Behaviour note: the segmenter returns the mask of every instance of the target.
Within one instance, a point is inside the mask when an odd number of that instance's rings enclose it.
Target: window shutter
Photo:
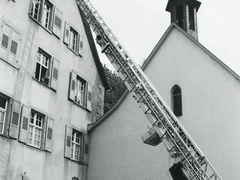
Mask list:
[[[46,150],[51,152],[52,150],[53,133],[53,127],[54,119],[50,117],[48,117],[46,124],[46,137],[45,146],[45,150]]]
[[[72,132],[72,128],[70,126],[66,125],[65,130],[65,150],[64,154],[66,158],[67,157],[70,158],[71,154],[71,144]]]
[[[60,12],[55,6],[54,8],[54,12],[53,27],[53,32],[56,36],[60,38],[61,32],[62,23],[62,19],[63,15],[62,12]]]
[[[69,45],[70,31],[70,27],[65,20],[65,25],[64,38],[64,44],[65,42],[68,46]]]
[[[88,88],[87,99],[87,109],[90,111],[92,111],[92,85],[88,84]]]
[[[1,48],[0,53],[1,57],[5,59],[6,60],[9,47],[10,38],[11,32],[11,28],[5,24],[3,24],[2,33],[3,31],[1,39]]]
[[[97,109],[97,113],[101,115],[103,115],[104,111],[104,87],[100,84],[99,83],[98,90],[98,98],[97,107],[98,105]]]
[[[76,84],[77,74],[76,73],[72,71],[71,74],[70,82],[69,93],[69,99],[72,99],[70,100],[75,101],[75,94]]]
[[[78,52],[80,56],[82,56],[83,50],[83,44],[84,40],[83,36],[79,34],[78,39]]]
[[[12,33],[11,41],[12,39],[11,44],[10,50],[12,54],[16,55],[17,54],[17,50],[18,44],[19,34],[13,30]]]
[[[25,105],[24,106],[23,104],[22,109],[21,123],[20,132],[19,141],[27,143],[25,142],[27,142],[28,132],[28,126],[30,118],[30,107]]]
[[[54,58],[53,59],[52,64],[53,62],[52,67],[51,82],[51,88],[54,88],[52,89],[57,90],[57,85],[58,79],[59,69],[60,61],[58,59]]]
[[[10,123],[10,127],[9,136],[17,139],[18,135],[19,125],[20,113],[21,103],[19,101],[15,100],[13,100],[12,105],[11,119]]]
[[[83,163],[87,164],[88,163],[89,151],[89,136],[86,134],[84,134],[84,138],[83,149]]]
[[[9,43],[11,43],[9,49],[10,47],[10,51],[9,56],[8,58],[9,62],[14,63],[12,64],[16,63],[16,57],[18,45],[19,39],[19,35],[16,31],[12,30],[11,38],[11,42]]]

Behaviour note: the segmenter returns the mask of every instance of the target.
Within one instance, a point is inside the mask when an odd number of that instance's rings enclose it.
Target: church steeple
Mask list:
[[[198,41],[197,17],[197,12],[201,4],[202,3],[196,0],[168,0],[168,5],[167,3],[166,11],[170,12],[171,14],[171,23],[175,23],[180,27]]]

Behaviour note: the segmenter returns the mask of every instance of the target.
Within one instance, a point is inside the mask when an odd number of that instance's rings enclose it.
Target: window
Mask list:
[[[7,104],[8,103],[7,99],[2,96],[0,96],[0,134],[3,134],[4,132],[4,127],[6,118]]]
[[[0,93],[0,134],[5,136],[15,138],[15,139],[18,137],[19,123],[20,114],[21,104],[20,102],[16,100],[6,96],[4,94]]]
[[[40,23],[46,28],[50,30],[50,26],[52,19],[51,19],[53,8],[53,6],[49,1],[45,0],[32,0],[32,3],[30,13],[30,17],[32,17],[32,18]]]
[[[80,154],[81,143],[82,137],[82,133],[80,133],[80,132],[73,129],[72,132],[71,148],[71,159],[78,160],[79,160]]]
[[[176,10],[177,24],[183,29],[184,28],[184,24],[183,9],[183,5],[178,5],[180,6],[176,6]]]
[[[27,139],[28,144],[32,145],[36,147],[40,147],[42,140],[43,131],[44,117],[43,115],[33,111],[31,111],[30,121],[29,123],[28,140]]]
[[[65,147],[65,157],[69,158],[69,159],[83,163],[87,163],[88,159],[88,143],[89,145],[88,135],[78,130],[77,129],[67,125],[66,128]]]
[[[53,32],[56,36],[60,38],[62,22],[62,13],[47,0],[32,0],[31,2],[31,6],[29,14],[30,17],[39,23],[45,28]]]
[[[182,95],[181,88],[177,85],[175,85],[172,89],[172,105],[173,111],[176,116],[182,116]]]
[[[51,117],[47,117],[46,115],[35,110],[25,105],[24,105],[22,109],[21,125],[20,130],[19,141],[23,142],[31,146],[49,151],[51,151],[52,147],[53,133],[53,121],[54,121]]]
[[[37,60],[36,64],[35,79],[36,79],[41,82],[45,83],[47,86],[49,83],[49,76],[50,62],[51,56],[48,56],[50,55],[43,53],[45,52],[37,52]]]
[[[83,107],[88,109],[89,111],[93,110],[91,108],[92,105],[91,104],[92,95],[91,97],[92,90],[92,86],[85,80],[80,76],[74,72],[71,72],[70,86],[69,91],[69,99],[73,101],[75,103]]]
[[[82,56],[83,48],[84,44],[83,46],[84,40],[82,35],[81,35],[72,27],[66,22],[65,23],[65,27],[64,38],[64,42],[68,47],[70,49],[75,53],[81,56]]]
[[[3,22],[1,34],[1,43],[0,54],[1,58],[10,63],[14,65],[16,65],[17,61],[17,57],[16,59],[17,54],[19,39],[19,33],[14,30],[16,29],[14,29],[8,25]]]
[[[35,79],[43,84],[52,88],[55,90],[57,89],[57,85],[58,77],[59,66],[60,62],[55,58],[52,57],[47,53],[41,49],[39,48],[36,59],[36,64],[34,76]]]
[[[70,28],[70,40],[69,45],[70,49],[71,49],[76,52],[77,50],[77,39],[78,33],[72,28]]]
[[[195,14],[194,11],[194,7],[190,6],[189,7],[189,25],[190,23],[189,28],[194,31],[195,29],[195,24],[194,19],[195,21],[194,14]]]

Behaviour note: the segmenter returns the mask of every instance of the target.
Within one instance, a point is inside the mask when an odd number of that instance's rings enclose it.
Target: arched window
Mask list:
[[[182,94],[180,86],[176,85],[174,87],[173,85],[172,92],[172,107],[173,111],[176,116],[182,116]]]

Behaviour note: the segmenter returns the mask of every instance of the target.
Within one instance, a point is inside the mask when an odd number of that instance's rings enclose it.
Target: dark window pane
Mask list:
[[[16,125],[17,127],[18,125],[18,123],[19,113],[18,113],[14,111],[13,114],[12,120],[12,124]]]
[[[52,140],[52,128],[48,128],[47,139]]]
[[[10,51],[15,54],[16,54],[17,50],[18,43],[14,41],[13,40],[11,46]]]
[[[62,21],[59,17],[55,16],[55,25],[60,29],[61,29],[61,25]]]
[[[1,108],[5,109],[6,107],[6,102],[7,100],[1,96],[0,97],[0,108]]]
[[[173,100],[172,98],[173,107],[173,111],[176,116],[181,116],[182,114],[182,98],[181,91],[180,87],[177,86],[173,88],[172,92],[172,96]]]
[[[2,45],[3,47],[8,48],[8,44],[9,38],[7,35],[3,34],[2,41]]]

